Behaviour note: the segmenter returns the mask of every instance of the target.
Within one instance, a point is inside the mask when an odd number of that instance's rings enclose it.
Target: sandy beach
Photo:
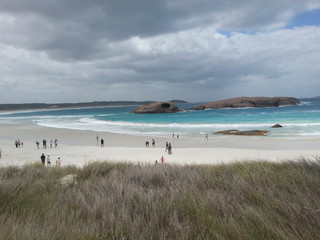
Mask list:
[[[294,160],[302,157],[311,159],[315,156],[320,156],[320,138],[290,139],[263,137],[225,136],[218,137],[209,135],[208,140],[204,138],[183,138],[183,135],[178,139],[171,136],[164,138],[145,136],[136,136],[103,132],[98,132],[99,136],[105,140],[105,147],[100,147],[96,140],[96,136],[97,132],[42,127],[33,125],[0,124],[0,146],[2,153],[2,157],[0,160],[0,166],[21,166],[26,164],[40,162],[40,158],[41,154],[49,155],[53,166],[59,156],[62,160],[62,166],[71,165],[75,165],[80,167],[94,161],[122,161],[135,163],[152,164],[159,160],[163,155],[165,159],[165,163],[174,164],[208,164],[227,163],[236,161],[251,160],[257,161],[261,160],[276,161]],[[166,141],[172,144],[173,153],[170,156],[165,150]],[[58,148],[54,147],[50,148],[50,140],[58,139]],[[22,147],[16,148],[14,142],[19,138],[23,143]],[[43,139],[48,140],[48,145],[47,149],[43,149],[42,144]],[[156,142],[155,147],[152,147],[151,142],[153,137]],[[150,147],[145,147],[145,141],[150,141]],[[37,148],[36,141],[40,141],[40,149]]]

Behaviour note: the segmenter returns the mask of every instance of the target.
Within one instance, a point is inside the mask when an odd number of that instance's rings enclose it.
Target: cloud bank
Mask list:
[[[88,0],[49,1],[35,0],[5,0],[0,2],[0,99],[1,103],[18,102],[70,102],[104,100],[155,100],[182,99],[190,101],[205,101],[240,96],[290,96],[305,97],[318,95],[320,66],[319,58],[320,46],[320,28],[318,22],[311,26],[287,27],[297,14],[320,8],[320,1],[310,0],[305,1],[295,0],[250,1],[242,0],[227,1],[207,0],[161,0],[157,1],[139,0],[135,1],[127,0],[108,1]]]

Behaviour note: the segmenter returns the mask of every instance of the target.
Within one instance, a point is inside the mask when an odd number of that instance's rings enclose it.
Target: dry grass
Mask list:
[[[280,163],[258,162],[246,162],[224,165],[175,166],[162,164],[141,166],[122,163],[97,162],[80,169],[75,167],[55,168],[48,168],[38,164],[26,166],[22,168],[12,167],[0,169],[0,239],[81,239],[85,240],[112,239],[144,240],[149,239],[260,239],[319,239],[320,229],[320,162],[318,158],[311,161],[303,160]],[[66,174],[76,174],[78,184],[63,188],[59,182]]]

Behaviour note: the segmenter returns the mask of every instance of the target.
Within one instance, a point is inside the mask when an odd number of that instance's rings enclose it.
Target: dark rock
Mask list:
[[[153,103],[141,106],[132,111],[132,113],[140,114],[145,113],[172,113],[179,112],[180,110],[179,108],[172,103],[170,102],[155,102],[157,103]]]
[[[274,128],[282,128],[283,126],[279,124],[275,124],[271,127]]]
[[[217,101],[199,105],[194,106],[189,109],[192,110],[199,110],[210,109],[231,108],[235,108],[256,107],[277,107],[287,105],[296,105],[301,102],[298,99],[290,97],[238,97],[240,98],[235,98]]]
[[[240,131],[232,133],[234,135],[252,136],[266,136],[268,132],[269,131],[261,130],[251,130],[249,131]]]
[[[196,105],[198,106],[191,107],[190,110],[202,110],[206,109],[206,106],[204,105]]]
[[[219,134],[230,135],[234,132],[238,132],[240,130],[231,129],[233,130],[226,130],[222,131],[214,132],[214,134]]]
[[[253,130],[245,131],[231,130],[227,130],[225,131],[215,132],[215,134],[232,135],[250,136],[266,136],[268,132],[269,131],[261,130]]]

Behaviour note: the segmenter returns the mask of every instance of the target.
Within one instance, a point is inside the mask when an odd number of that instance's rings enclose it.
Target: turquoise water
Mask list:
[[[100,131],[138,135],[170,136],[174,133],[179,133],[183,137],[202,137],[206,133],[230,129],[247,130],[270,130],[269,137],[284,137],[288,138],[303,137],[320,137],[320,98],[314,98],[312,99],[301,99],[302,103],[296,106],[285,106],[276,108],[253,108],[227,109],[196,111],[188,111],[171,114],[135,114],[129,113],[137,106],[110,107],[94,108],[72,109],[50,110],[4,113],[0,114],[0,123],[22,123],[33,124],[50,127],[59,128]],[[277,122],[285,127],[279,129],[275,129],[269,128]],[[194,104],[178,105],[182,110],[196,104]]]

